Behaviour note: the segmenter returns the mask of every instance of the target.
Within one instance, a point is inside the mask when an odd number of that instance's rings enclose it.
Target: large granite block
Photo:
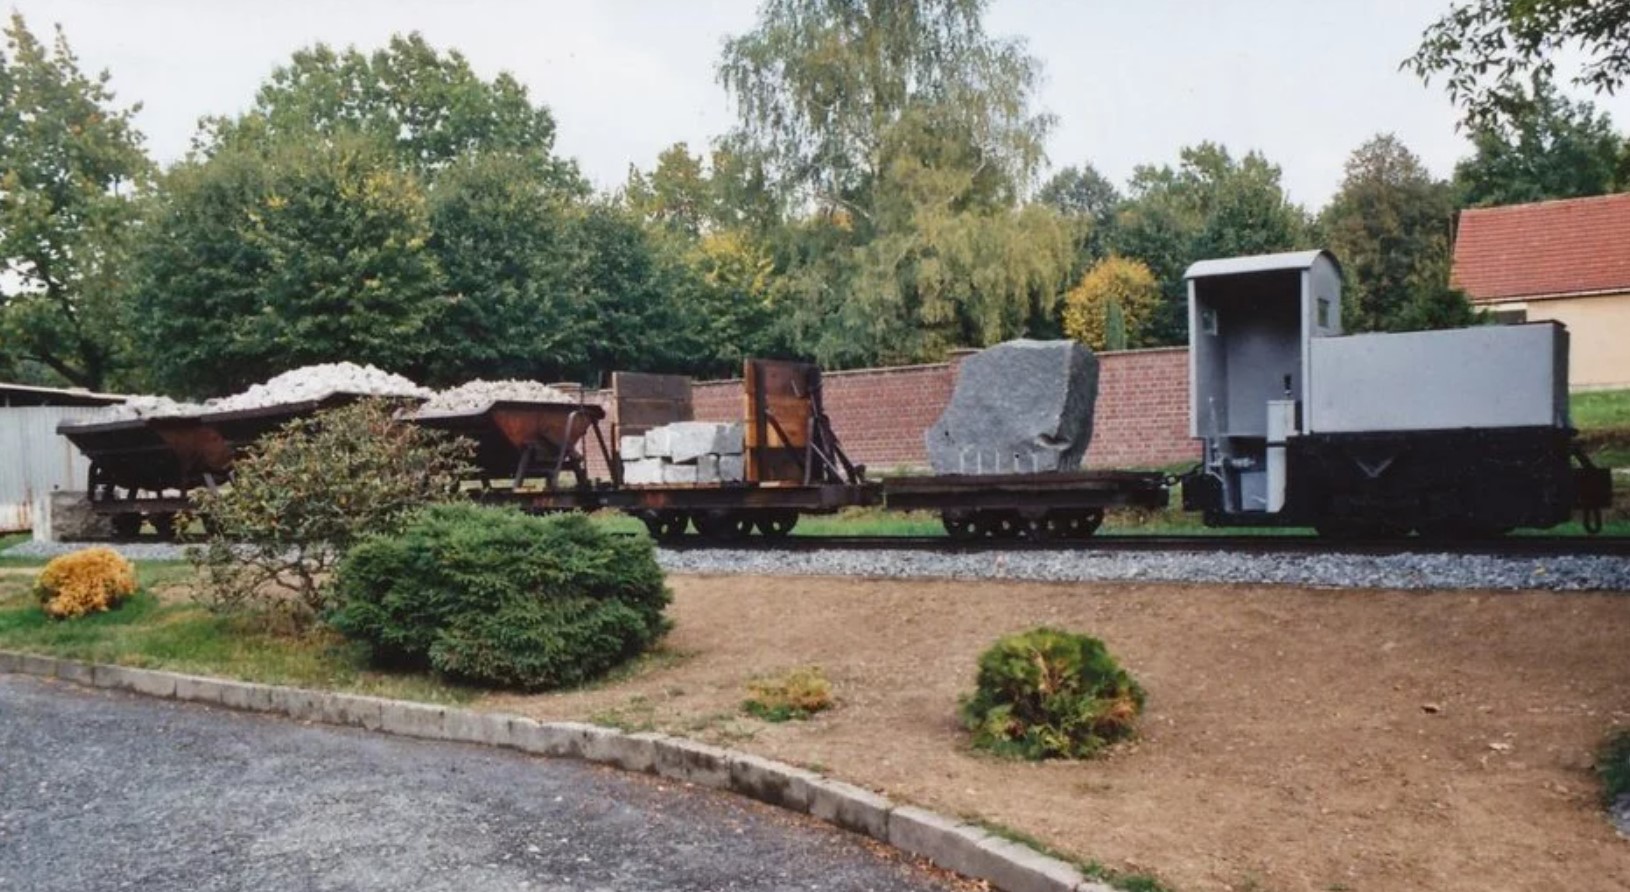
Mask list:
[[[626,462],[639,460],[645,458],[645,437],[638,435],[624,435],[619,438],[619,457]]]
[[[950,404],[935,424],[925,432],[925,445],[934,472],[942,474],[1006,474],[1077,470],[1090,441],[1098,375],[1097,359],[1088,348],[1074,341],[1042,341],[1019,339],[986,349],[962,361]]]
[[[733,483],[742,482],[745,478],[745,460],[743,455],[720,455],[718,461],[718,474],[720,482],[727,483]]]
[[[664,426],[669,440],[669,456],[674,463],[690,463],[705,455],[720,452],[721,429],[729,426],[710,422],[679,422]]]
[[[661,459],[648,458],[643,460],[623,462],[623,478],[624,484],[633,486],[656,485],[663,483],[663,463]]]

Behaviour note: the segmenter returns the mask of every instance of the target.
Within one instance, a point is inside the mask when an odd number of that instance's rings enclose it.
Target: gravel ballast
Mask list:
[[[1608,556],[1503,557],[1488,555],[1415,554],[1252,554],[1228,552],[1094,552],[1081,550],[935,553],[915,551],[831,550],[794,552],[763,550],[658,548],[658,562],[669,572],[709,574],[856,576],[879,578],[930,578],[1064,582],[1130,581],[1235,584],[1281,584],[1308,587],[1399,589],[1488,589],[1578,591],[1630,591],[1630,560]],[[184,546],[161,543],[116,543],[108,545],[132,560],[179,560],[185,557]],[[6,557],[48,558],[100,543],[53,543],[27,542],[3,552]]]

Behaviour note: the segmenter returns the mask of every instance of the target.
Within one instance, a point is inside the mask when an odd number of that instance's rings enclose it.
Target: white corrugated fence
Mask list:
[[[0,407],[0,532],[26,531],[31,528],[33,506],[36,496],[55,490],[84,490],[90,463],[69,441],[55,432],[58,422],[89,417],[103,410],[96,407],[25,406],[21,407]]]

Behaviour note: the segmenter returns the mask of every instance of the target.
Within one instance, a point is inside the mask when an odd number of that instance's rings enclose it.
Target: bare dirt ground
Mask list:
[[[1591,755],[1611,726],[1630,723],[1630,596],[1332,591],[1283,588],[876,581],[813,578],[673,577],[675,627],[664,652],[624,678],[582,692],[488,698],[487,705],[541,717],[610,720],[715,741],[823,771],[944,812],[982,818],[1035,835],[1060,850],[1122,870],[1151,872],[1178,890],[1477,890],[1630,890],[1630,843],[1613,834],[1598,805]],[[971,752],[955,719],[957,697],[971,687],[976,655],[999,634],[1048,623],[1100,636],[1150,691],[1141,740],[1090,762],[1029,765]],[[749,677],[814,664],[832,678],[839,705],[810,721],[771,725],[742,717],[738,709]]]

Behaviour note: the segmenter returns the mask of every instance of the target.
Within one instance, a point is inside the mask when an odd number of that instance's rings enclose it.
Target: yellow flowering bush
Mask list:
[[[70,619],[113,609],[134,593],[137,587],[135,572],[131,563],[112,549],[97,547],[78,551],[52,559],[37,577],[34,591],[47,615],[55,619]]]

